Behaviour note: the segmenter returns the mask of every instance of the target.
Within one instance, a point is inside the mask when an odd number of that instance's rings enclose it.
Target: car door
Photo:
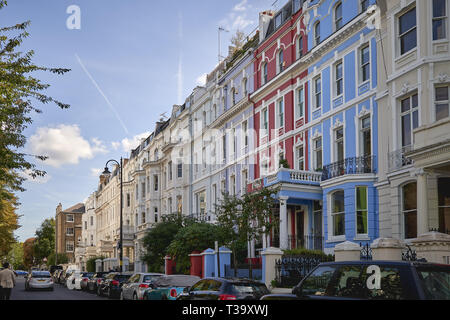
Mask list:
[[[133,295],[135,286],[134,284],[139,280],[140,276],[139,274],[136,274],[134,275],[124,283],[122,288],[124,296],[125,299],[129,300],[133,299]]]
[[[189,300],[203,300],[207,299],[210,294],[209,288],[213,286],[214,280],[210,279],[205,279],[199,281],[190,288],[189,293]]]

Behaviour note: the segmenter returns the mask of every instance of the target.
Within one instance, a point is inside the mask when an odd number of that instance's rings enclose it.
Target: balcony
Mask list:
[[[264,178],[263,186],[269,186],[278,183],[306,184],[319,186],[321,181],[322,174],[317,172],[307,171],[294,170],[282,168],[280,168],[279,171],[274,174],[268,176]]]
[[[361,157],[355,157],[347,158],[344,160],[332,163],[323,167],[322,170],[322,181],[324,181],[341,176],[352,174],[363,174],[376,173],[376,167],[375,156],[363,156]]]
[[[412,146],[407,146],[397,150],[389,153],[388,156],[388,171],[391,172],[398,170],[406,166],[410,165],[414,164],[413,163],[412,159],[406,156],[406,153],[411,151],[412,150]]]
[[[123,226],[123,240],[134,240],[134,234],[135,232],[134,227],[130,226]],[[119,227],[116,231],[115,240],[119,240],[120,238],[120,229]]]

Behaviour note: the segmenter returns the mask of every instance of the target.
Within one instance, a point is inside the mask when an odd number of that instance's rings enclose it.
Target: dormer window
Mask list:
[[[281,26],[282,22],[282,12],[280,12],[275,18],[275,29],[276,29]]]

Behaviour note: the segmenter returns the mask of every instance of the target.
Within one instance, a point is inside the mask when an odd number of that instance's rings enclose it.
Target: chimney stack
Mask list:
[[[267,31],[270,21],[273,17],[274,15],[274,11],[270,10],[265,10],[267,11],[260,12],[259,15],[259,41],[260,43],[263,41]]]

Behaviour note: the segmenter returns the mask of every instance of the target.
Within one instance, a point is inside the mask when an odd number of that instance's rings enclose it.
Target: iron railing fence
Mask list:
[[[327,165],[322,168],[322,181],[324,181],[337,177],[349,174],[354,174],[375,173],[375,156],[363,156],[359,157],[352,157],[344,159],[345,160],[335,162]]]

